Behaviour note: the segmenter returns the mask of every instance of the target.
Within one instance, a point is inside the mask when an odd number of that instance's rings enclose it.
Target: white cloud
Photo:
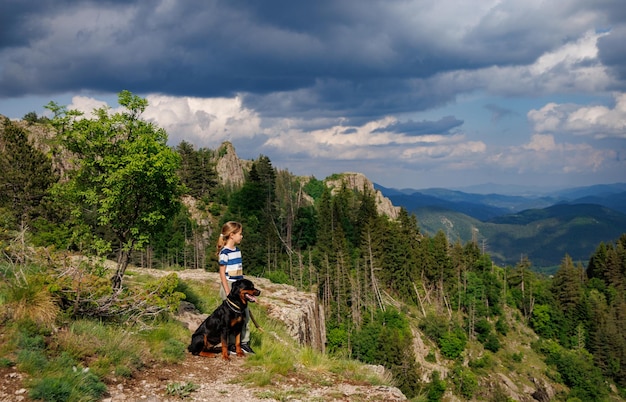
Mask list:
[[[524,149],[530,150],[538,152],[547,152],[556,150],[557,148],[553,135],[542,135],[536,134],[531,137],[531,142],[521,147]]]
[[[185,140],[198,146],[211,147],[215,148],[224,141],[234,141],[249,139],[262,132],[260,126],[261,120],[257,113],[243,106],[240,97],[230,98],[210,98],[176,97],[160,95],[147,95],[149,105],[142,117],[153,121],[168,132],[170,143],[176,145]]]
[[[211,147],[215,148],[225,141],[239,141],[249,139],[262,132],[261,126],[261,118],[254,111],[243,107],[240,97],[230,98],[210,98],[176,97],[152,94],[145,97],[148,102],[148,106],[142,116],[145,120],[152,121],[158,126],[166,130],[171,145],[177,145],[184,140],[200,147]],[[67,106],[68,109],[82,111],[87,118],[93,118],[93,109],[111,106],[105,101],[86,96],[73,96],[71,104]],[[122,107],[110,108],[113,113],[121,111]]]
[[[384,129],[397,123],[397,119],[393,117],[386,117],[379,120],[368,122],[360,126],[350,126],[338,125],[306,132],[298,129],[291,129],[276,133],[269,138],[265,145],[274,149],[280,153],[298,153],[313,158],[323,158],[331,160],[364,160],[385,162],[391,166],[395,163],[425,164],[431,159],[436,159],[440,162],[445,159],[484,153],[487,145],[479,141],[467,141],[463,134],[446,135],[434,134],[428,134],[417,136],[410,136],[390,131]]]
[[[109,106],[107,102],[95,99],[91,97],[81,96],[73,96],[71,104],[67,106],[67,110],[77,110],[84,113],[84,117],[91,118],[95,117],[92,112],[96,109]]]
[[[529,68],[529,72],[535,76],[537,76],[548,73],[558,67],[561,66],[571,67],[587,60],[596,60],[598,55],[597,42],[599,38],[610,33],[598,33],[591,31],[587,31],[581,38],[574,42],[568,42],[556,50],[545,54],[538,58],[536,62]]]
[[[502,169],[513,169],[520,173],[532,172],[544,174],[563,173],[576,173],[595,172],[624,163],[619,161],[618,151],[611,149],[596,149],[592,145],[584,143],[578,144],[556,141],[554,136],[550,134],[533,134],[527,144],[511,147],[489,157],[488,162]]]
[[[611,108],[604,106],[582,106],[578,105],[549,103],[539,110],[530,110],[527,116],[536,133],[569,134],[581,136],[586,136],[598,139],[611,138],[626,139],[626,93],[615,94],[615,106]]]

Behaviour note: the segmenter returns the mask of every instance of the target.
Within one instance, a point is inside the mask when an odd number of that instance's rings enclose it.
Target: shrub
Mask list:
[[[487,337],[484,343],[484,347],[488,350],[494,353],[495,353],[501,348],[501,344],[499,340],[495,334],[491,333]]]
[[[532,346],[546,355],[546,363],[554,366],[558,371],[558,376],[564,384],[570,388],[570,397],[575,397],[587,401],[592,401],[603,400],[609,392],[608,387],[599,368],[593,364],[593,356],[584,349],[568,350],[553,341],[540,341]]]
[[[8,268],[5,274],[7,279],[4,283],[0,290],[4,301],[0,307],[0,318],[3,316],[10,320],[17,321],[32,321],[39,325],[50,328],[55,321],[60,311],[58,304],[47,288],[47,275],[38,268],[33,266],[20,268],[14,267]]]
[[[456,359],[461,355],[465,348],[467,341],[465,334],[460,330],[456,330],[453,332],[446,332],[439,340],[439,346],[442,353],[446,358],[451,359]]]
[[[488,336],[491,332],[492,330],[492,326],[490,322],[485,318],[480,318],[476,323],[474,327],[474,329],[476,332],[478,341],[484,344]]]
[[[509,331],[509,327],[506,321],[503,317],[498,317],[500,318],[496,321],[495,328],[498,333],[502,335],[506,335]]]
[[[433,341],[437,341],[444,336],[448,329],[448,320],[444,317],[430,313],[419,322],[419,327],[426,336]]]
[[[451,378],[456,388],[456,392],[462,396],[466,399],[471,399],[476,391],[478,387],[478,381],[475,374],[470,370],[464,368],[458,365],[454,369],[452,373]]]
[[[282,284],[289,284],[290,282],[288,274],[283,271],[272,271],[267,274],[267,278],[273,283]]]
[[[345,350],[348,342],[348,334],[345,328],[341,327],[337,327],[327,330],[327,346],[328,352],[332,354]],[[373,362],[373,356],[370,356],[368,352],[362,354],[361,358],[365,361],[371,363]],[[365,342],[367,343],[361,345],[363,350],[369,349],[371,348],[365,347],[370,342]],[[363,333],[360,337],[365,341],[367,338]]]
[[[150,281],[145,285],[145,289],[148,293],[147,297],[148,303],[168,311],[173,312],[177,312],[181,300],[185,299],[185,294],[176,290],[179,283],[179,279],[177,273],[172,273],[164,277]]]
[[[433,350],[429,350],[428,354],[425,357],[425,361],[429,362],[430,363],[436,363],[436,361],[437,361],[435,352]]]
[[[489,368],[493,366],[494,362],[492,355],[486,352],[483,356],[475,360],[470,360],[468,364],[470,366],[469,367],[477,369]]]
[[[440,379],[440,374],[437,370],[432,373],[431,382],[427,388],[427,400],[430,402],[434,402],[441,401],[444,394],[447,386],[445,381]]]

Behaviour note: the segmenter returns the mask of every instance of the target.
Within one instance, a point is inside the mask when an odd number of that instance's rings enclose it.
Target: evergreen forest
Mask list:
[[[522,257],[514,266],[497,266],[476,242],[451,243],[442,231],[431,236],[423,233],[415,216],[402,209],[394,220],[378,211],[375,193],[370,188],[328,187],[326,179],[297,176],[274,167],[266,155],[242,163],[243,182],[232,182],[218,173],[218,164],[233,147],[228,143],[216,149],[198,148],[187,142],[168,147],[167,132],[140,117],[148,102],[124,90],[118,97],[123,113],[99,108],[91,118],[51,102],[47,107],[54,117],[44,119],[29,113],[20,123],[5,118],[0,124],[0,248],[3,252],[0,275],[7,284],[18,279],[12,269],[18,262],[17,245],[54,254],[69,253],[116,261],[115,272],[99,282],[92,294],[120,294],[126,286],[126,269],[129,265],[161,269],[194,269],[216,271],[215,245],[221,224],[233,220],[243,223],[245,237],[241,245],[246,275],[261,277],[316,293],[325,310],[328,354],[345,356],[389,368],[399,389],[409,398],[421,395],[436,402],[447,389],[465,401],[478,397],[481,376],[492,357],[504,348],[512,334],[513,322],[530,327],[538,337],[532,347],[550,368],[549,379],[563,387],[555,399],[573,401],[626,400],[626,233],[610,243],[599,244],[585,266],[564,255],[558,271],[551,277],[534,271],[532,261]],[[445,376],[437,371],[425,382],[413,348],[415,329],[435,348],[425,360],[445,359],[451,369]],[[57,283],[54,291],[64,294],[58,307],[73,317],[106,317],[108,313],[62,290],[64,283]],[[512,360],[524,362],[522,353],[512,355]],[[508,400],[494,395],[491,400]]]

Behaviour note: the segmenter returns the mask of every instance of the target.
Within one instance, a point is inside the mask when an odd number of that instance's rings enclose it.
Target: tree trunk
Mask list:
[[[122,284],[122,280],[129,263],[129,259],[131,250],[121,250],[118,260],[116,272],[111,280],[112,284],[112,287],[114,291],[121,289]]]

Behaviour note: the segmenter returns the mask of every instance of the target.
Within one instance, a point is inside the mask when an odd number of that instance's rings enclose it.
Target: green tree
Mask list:
[[[240,190],[232,194],[228,204],[229,210],[224,220],[239,220],[244,226],[245,236],[242,246],[245,269],[250,275],[260,275],[266,268],[270,269],[277,264],[273,256],[278,254],[280,248],[277,233],[277,229],[274,224],[276,208],[275,199],[275,173],[268,157],[262,156],[253,163],[246,181]]]
[[[0,175],[0,207],[4,206],[13,213],[18,223],[22,226],[26,225],[41,212],[40,205],[52,185],[57,181],[57,177],[53,172],[51,159],[42,152],[30,144],[26,131],[5,117],[3,124],[4,127],[0,127]]]
[[[427,400],[430,402],[434,402],[441,401],[446,390],[447,386],[446,381],[441,379],[440,371],[433,371],[431,378],[431,382],[427,388]]]
[[[152,235],[179,210],[180,181],[176,173],[180,163],[179,155],[167,146],[167,135],[165,131],[141,119],[140,115],[148,105],[148,101],[123,90],[118,96],[118,103],[126,109],[118,114],[105,107],[94,110],[95,118],[83,118],[51,102],[47,107],[55,113],[53,123],[58,129],[63,143],[72,154],[75,168],[61,185],[60,191],[73,205],[75,215],[81,223],[100,235],[97,241],[99,252],[112,248],[112,241],[102,233],[112,233],[118,248],[117,270],[111,280],[114,289],[119,289],[132,252],[145,246]]]
[[[202,148],[196,151],[191,143],[183,141],[175,148],[181,158],[181,164],[178,173],[181,180],[189,194],[196,198],[210,197],[214,192],[218,184],[217,173],[215,169],[215,162],[213,162],[213,152],[205,148]]]
[[[398,386],[405,395],[410,398],[416,395],[421,382],[415,356],[412,350],[412,336],[409,324],[405,316],[393,309],[385,311],[378,310],[372,319],[367,320],[362,329],[354,334],[353,349],[354,356],[363,362],[382,365],[391,371]]]
[[[551,289],[561,309],[566,316],[571,317],[576,310],[582,296],[584,273],[581,268],[576,268],[570,256],[566,255],[561,264],[559,270],[555,273]]]
[[[557,334],[557,327],[556,327],[552,317],[553,311],[550,306],[546,305],[536,305],[533,311],[532,315],[530,319],[530,323],[535,332],[541,336],[547,338],[554,338]]]
[[[508,275],[508,283],[507,285],[515,302],[516,306],[523,314],[525,319],[527,320],[531,317],[536,300],[533,291],[534,275],[531,269],[531,263],[525,255],[514,269]]]

